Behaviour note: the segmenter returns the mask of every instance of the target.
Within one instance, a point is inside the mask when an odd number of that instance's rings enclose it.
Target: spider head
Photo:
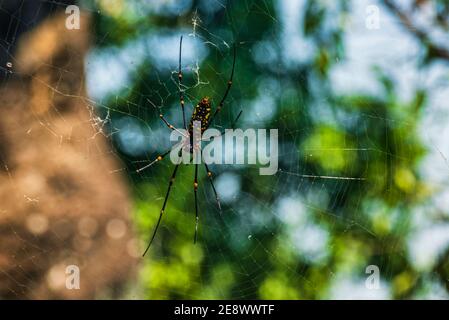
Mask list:
[[[205,96],[207,97],[203,97],[200,102],[200,104],[207,106],[211,107],[210,106],[210,101],[209,97]]]

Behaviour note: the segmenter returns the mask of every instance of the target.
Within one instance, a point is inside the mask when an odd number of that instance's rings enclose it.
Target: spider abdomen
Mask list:
[[[210,101],[208,97],[204,97],[195,107],[189,124],[189,132],[192,136],[194,120],[195,121],[197,121],[201,122],[201,132],[203,132],[208,128],[211,110],[211,105]]]

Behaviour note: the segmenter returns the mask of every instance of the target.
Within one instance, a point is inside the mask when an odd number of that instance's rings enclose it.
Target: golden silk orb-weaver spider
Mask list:
[[[236,48],[234,44],[233,49],[233,60],[231,72],[224,95],[214,112],[211,114],[212,108],[209,97],[203,97],[194,108],[189,124],[187,125],[185,113],[185,107],[184,94],[181,87],[183,75],[181,67],[182,45],[183,36],[180,37],[179,53],[178,80],[178,86],[180,102],[183,118],[183,127],[188,133],[188,140],[190,144],[190,153],[193,153],[192,141],[194,122],[198,121],[201,125],[201,133],[208,129],[217,115],[221,110],[231,88],[234,72],[236,60]],[[175,167],[169,181],[168,187],[156,226],[155,227],[149,243],[143,255],[147,253],[153,242],[161,222],[168,200],[170,192],[175,180],[178,169],[181,163],[174,166]],[[195,207],[195,223],[194,244],[197,240],[199,218],[198,211],[198,199],[197,195],[198,185],[198,164],[195,164],[194,182],[193,183]],[[208,166],[205,162],[203,164],[210,182],[218,207],[221,212],[221,207],[218,195],[212,177],[213,175]],[[139,172],[151,166],[155,163],[163,160],[165,156],[170,153],[171,149],[170,150],[158,156],[147,165],[137,170]],[[159,117],[170,130],[175,130],[180,131],[176,127],[169,123],[162,113],[159,113]],[[242,112],[240,111],[233,123],[236,123]]]

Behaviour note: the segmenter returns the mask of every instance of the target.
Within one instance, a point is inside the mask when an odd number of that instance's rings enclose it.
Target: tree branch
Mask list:
[[[432,57],[437,58],[443,59],[449,61],[449,50],[434,43],[432,41],[429,37],[425,31],[419,28],[415,25],[410,17],[403,11],[391,0],[383,0],[384,5],[398,17],[407,30],[428,47]]]

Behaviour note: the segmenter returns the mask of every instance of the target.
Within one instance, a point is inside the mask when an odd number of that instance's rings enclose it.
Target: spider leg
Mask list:
[[[218,207],[220,211],[220,215],[222,211],[222,210],[218,195],[216,189],[214,185],[213,179],[213,175],[211,171],[209,169],[208,165],[205,163],[204,163],[206,171],[207,171],[207,175],[211,184],[215,197],[217,204]]]
[[[149,249],[154,239],[160,224],[168,199],[171,189],[172,186],[174,182],[179,165],[179,164],[175,166],[175,167],[169,182],[169,185],[167,190],[162,208],[160,212],[159,218],[155,228],[152,235],[151,239],[144,253],[143,254],[144,257],[145,255]]]
[[[236,58],[236,47],[234,43],[233,48],[233,62],[231,74],[229,79],[227,83],[227,88],[223,97],[218,105],[209,122],[209,124],[211,124],[216,115],[220,112],[223,106],[225,100],[231,88],[232,84],[233,77],[234,73]]]
[[[160,113],[159,116],[160,118],[165,124],[169,129],[177,131],[181,133],[179,130],[167,121],[162,113]]]
[[[150,167],[157,162],[162,161],[166,155],[170,153],[171,152],[171,148],[170,150],[166,152],[161,155],[159,155],[152,161],[148,164],[141,168],[136,170],[137,174],[138,173]]]
[[[235,126],[243,111],[241,110],[233,122],[232,126],[230,127],[233,129],[235,129]],[[225,131],[222,131],[219,135],[213,136],[212,137],[214,138],[222,136],[225,134]],[[200,140],[203,141],[205,140]]]
[[[235,129],[236,124],[240,117],[243,111],[241,109],[240,111],[235,119],[232,124],[232,127],[230,128]]]
[[[198,174],[198,164],[195,164],[195,169],[194,186],[194,190],[195,208],[195,217],[196,221],[195,222],[195,227],[194,242],[195,244],[197,240],[198,226],[199,219],[198,212],[198,202],[197,198],[198,180],[197,178]]]
[[[178,85],[180,97],[180,103],[183,115],[183,119],[184,129],[186,129],[187,131],[186,121],[184,104],[185,104],[184,100],[184,96],[183,91],[181,87],[182,83],[182,77],[183,77],[182,73],[181,64],[182,44],[183,37],[181,35],[180,39],[179,54],[179,59],[178,78]]]
[[[209,169],[208,165],[204,161],[205,168],[207,172],[207,175],[211,184],[216,200],[216,201],[221,214],[222,210],[221,205],[220,203],[218,194],[214,185],[212,176],[213,176],[212,172]],[[242,110],[241,110],[233,122],[232,127],[232,129],[234,129],[236,124],[242,113]],[[213,137],[218,137],[224,135],[225,132],[223,132],[216,136]]]
[[[168,122],[164,116],[161,111],[151,100],[147,99],[147,100],[155,109],[159,114],[160,119],[161,119],[166,126],[170,129],[176,131],[185,137],[187,137],[185,133],[182,132],[170,123]]]

